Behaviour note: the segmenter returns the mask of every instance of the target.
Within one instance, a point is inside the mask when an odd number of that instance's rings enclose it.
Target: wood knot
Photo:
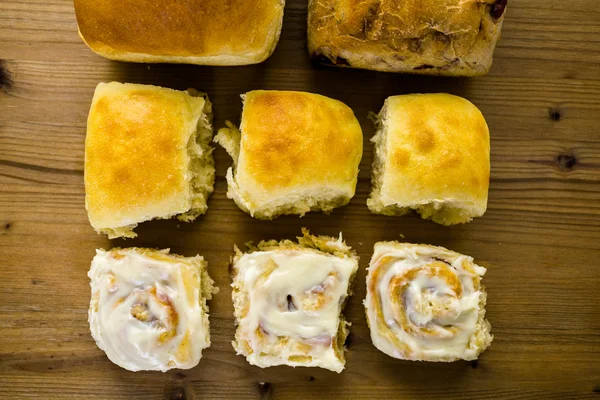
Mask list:
[[[552,107],[548,109],[548,115],[551,120],[555,121],[559,121],[563,119],[563,112],[558,108]]]
[[[474,360],[472,361],[471,362],[471,366],[473,369],[477,369],[478,367],[478,360]]]
[[[309,375],[308,380],[311,382],[315,381],[316,378],[312,376],[310,376]]]
[[[195,397],[192,391],[187,388],[185,384],[181,381],[176,380],[168,382],[164,390],[163,400],[194,400]],[[176,375],[176,379],[178,378]]]
[[[13,225],[9,222],[7,222],[4,226],[5,230],[10,230],[12,226]]]
[[[592,390],[593,393],[600,393],[600,385],[595,385]]]
[[[271,383],[267,382],[259,382],[257,386],[260,399],[264,399],[264,400],[272,398],[273,386]]]
[[[573,155],[569,154],[560,154],[556,157],[555,161],[561,171],[568,171],[572,170],[577,163],[576,159]]]
[[[0,90],[4,91],[6,92],[13,87],[13,81],[12,76],[9,70],[8,69],[7,64],[5,60],[0,59]]]
[[[177,386],[170,389],[167,393],[165,397],[166,400],[184,400],[188,399],[185,388],[181,386]]]
[[[501,18],[504,13],[508,0],[497,0],[492,6],[490,12],[491,16],[495,19],[497,19]]]

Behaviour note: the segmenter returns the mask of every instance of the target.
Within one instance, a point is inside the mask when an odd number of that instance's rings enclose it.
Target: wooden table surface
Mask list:
[[[534,399],[600,398],[600,11],[595,0],[511,0],[491,74],[478,78],[442,78],[311,67],[305,47],[306,1],[288,0],[281,39],[273,56],[261,65],[242,67],[214,67],[131,64],[108,61],[92,53],[79,39],[71,0],[0,0],[0,397],[51,399],[367,399],[383,398],[462,399],[471,398]],[[161,220],[140,225],[138,239],[110,241],[91,229],[84,207],[83,162],[86,119],[95,84],[111,80],[159,85],[179,89],[191,87],[208,92],[214,104],[216,128],[229,119],[238,123],[242,105],[238,94],[257,88],[313,91],[341,100],[353,108],[363,128],[366,141],[357,193],[351,204],[328,215],[310,214],[303,218],[283,217],[271,222],[251,219],[227,199],[224,174],[231,161],[221,147],[215,151],[217,179],[207,215],[190,224]],[[269,238],[293,238],[304,225],[315,233],[335,235],[341,231],[362,258],[355,292],[345,312],[352,324],[345,371],[340,374],[318,369],[280,367],[267,369],[252,367],[231,348],[234,330],[227,265],[234,244]],[[412,216],[398,218],[370,215],[365,203],[369,191],[373,128],[367,113],[379,110],[386,96],[414,92],[448,92],[467,97],[483,111],[491,131],[491,182],[488,213],[469,224],[447,228]],[[183,255],[203,254],[221,291],[210,304],[212,344],[196,368],[165,373],[130,373],[110,363],[91,338],[86,317],[90,294],[87,271],[95,249],[116,246],[167,247]],[[397,361],[379,352],[371,344],[363,308],[365,270],[375,241],[400,239],[401,233],[407,241],[441,245],[472,256],[489,270],[484,280],[488,290],[488,316],[496,339],[477,362],[427,363]]]

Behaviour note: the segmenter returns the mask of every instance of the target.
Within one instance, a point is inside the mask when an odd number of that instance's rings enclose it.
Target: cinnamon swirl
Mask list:
[[[237,250],[232,262],[234,315],[238,326],[233,346],[239,354],[245,355],[249,363],[263,368],[276,365],[319,367],[338,372],[343,370],[345,362],[344,343],[348,333],[348,325],[341,312],[350,293],[350,286],[358,267],[358,256],[340,239],[324,236],[312,236],[305,229],[297,244],[288,240],[263,242],[246,253]]]
[[[475,264],[472,258],[440,247],[393,242],[380,242],[375,244],[375,249],[368,272],[365,306],[373,344],[381,351],[393,357],[406,360],[437,361],[474,360],[492,342],[491,327],[485,316],[486,292],[480,281],[487,269]]]
[[[132,371],[146,370],[165,371],[173,368],[188,369],[197,365],[201,357],[202,350],[210,346],[208,311],[206,302],[216,290],[206,270],[207,264],[201,256],[186,257],[170,254],[168,249],[160,251],[140,248],[117,249],[107,251],[100,249],[94,258],[88,275],[91,280],[92,295],[89,311],[90,330],[99,348],[103,350],[111,361],[123,368]]]

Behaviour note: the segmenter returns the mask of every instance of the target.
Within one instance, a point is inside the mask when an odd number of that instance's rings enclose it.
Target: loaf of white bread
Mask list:
[[[207,65],[244,65],[262,62],[272,54],[280,37],[285,0],[188,0],[166,1],[144,0],[73,0],[80,36],[93,51],[106,58],[122,61],[150,63],[181,63]]]

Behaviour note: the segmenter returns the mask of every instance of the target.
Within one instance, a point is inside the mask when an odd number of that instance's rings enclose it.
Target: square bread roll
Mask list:
[[[475,1],[455,0],[367,0],[358,2],[354,0],[309,0],[308,15],[308,47],[311,57],[316,61],[324,64],[392,72],[458,76],[474,76],[486,74],[491,67],[494,49],[500,36],[507,0],[479,0]]]
[[[472,258],[440,247],[396,242],[380,242],[375,245],[367,276],[367,294],[365,304],[367,319],[373,343],[379,350],[392,357],[405,360],[451,362],[459,359],[473,360],[491,344],[493,338],[490,332],[491,326],[485,318],[486,292],[480,281],[487,269],[475,264]]]
[[[316,94],[301,92],[256,90],[243,95],[244,104],[241,123],[239,130],[228,122],[228,128],[221,128],[214,140],[220,143],[233,158],[233,167],[227,171],[228,195],[241,209],[260,219],[271,219],[283,214],[304,214],[310,211],[321,211],[327,213],[338,207],[346,205],[355,194],[359,165],[362,154],[362,130],[351,109],[342,102]]]
[[[449,225],[469,222],[472,218],[483,215],[487,207],[490,166],[490,148],[488,127],[480,111],[466,99],[447,94],[414,94],[388,97],[377,119],[377,131],[372,140],[375,144],[375,157],[372,170],[372,191],[367,204],[372,213],[388,215],[403,215],[414,209],[423,218],[445,225]]]
[[[91,281],[91,301],[89,311],[89,321],[91,333],[99,348],[103,350],[111,361],[122,368],[132,371],[148,370],[164,372],[172,368],[187,369],[196,366],[201,358],[202,350],[210,346],[210,339],[207,301],[217,290],[207,272],[207,264],[201,256],[187,257],[169,254],[169,250],[156,250],[140,248],[114,249],[109,251],[97,250],[88,275]]]
[[[330,237],[311,235],[303,228],[303,237],[298,237],[298,244],[288,240],[280,241],[263,241],[243,254],[236,246],[232,264],[233,291],[232,295],[237,329],[233,346],[238,353],[245,356],[250,364],[263,368],[278,365],[317,367],[328,369],[340,373],[345,366],[344,343],[348,334],[348,324],[341,313],[351,292],[351,283],[358,268],[358,258],[353,250],[341,240]]]
[[[156,218],[170,218],[177,215],[178,219],[188,222],[206,212],[208,195],[213,192],[214,174],[211,142],[212,136],[212,106],[206,95],[192,90],[186,92],[152,86],[111,82],[99,84],[96,89],[88,118],[85,148],[85,174],[86,206],[91,224],[98,233],[106,233],[110,238],[138,236],[132,231],[138,223]]]
[[[243,65],[259,63],[268,58],[274,50],[280,36],[285,0],[188,0],[166,1],[138,0],[75,0],[74,3],[80,37],[96,53],[107,58],[121,61],[151,63],[181,63],[205,65]]]

